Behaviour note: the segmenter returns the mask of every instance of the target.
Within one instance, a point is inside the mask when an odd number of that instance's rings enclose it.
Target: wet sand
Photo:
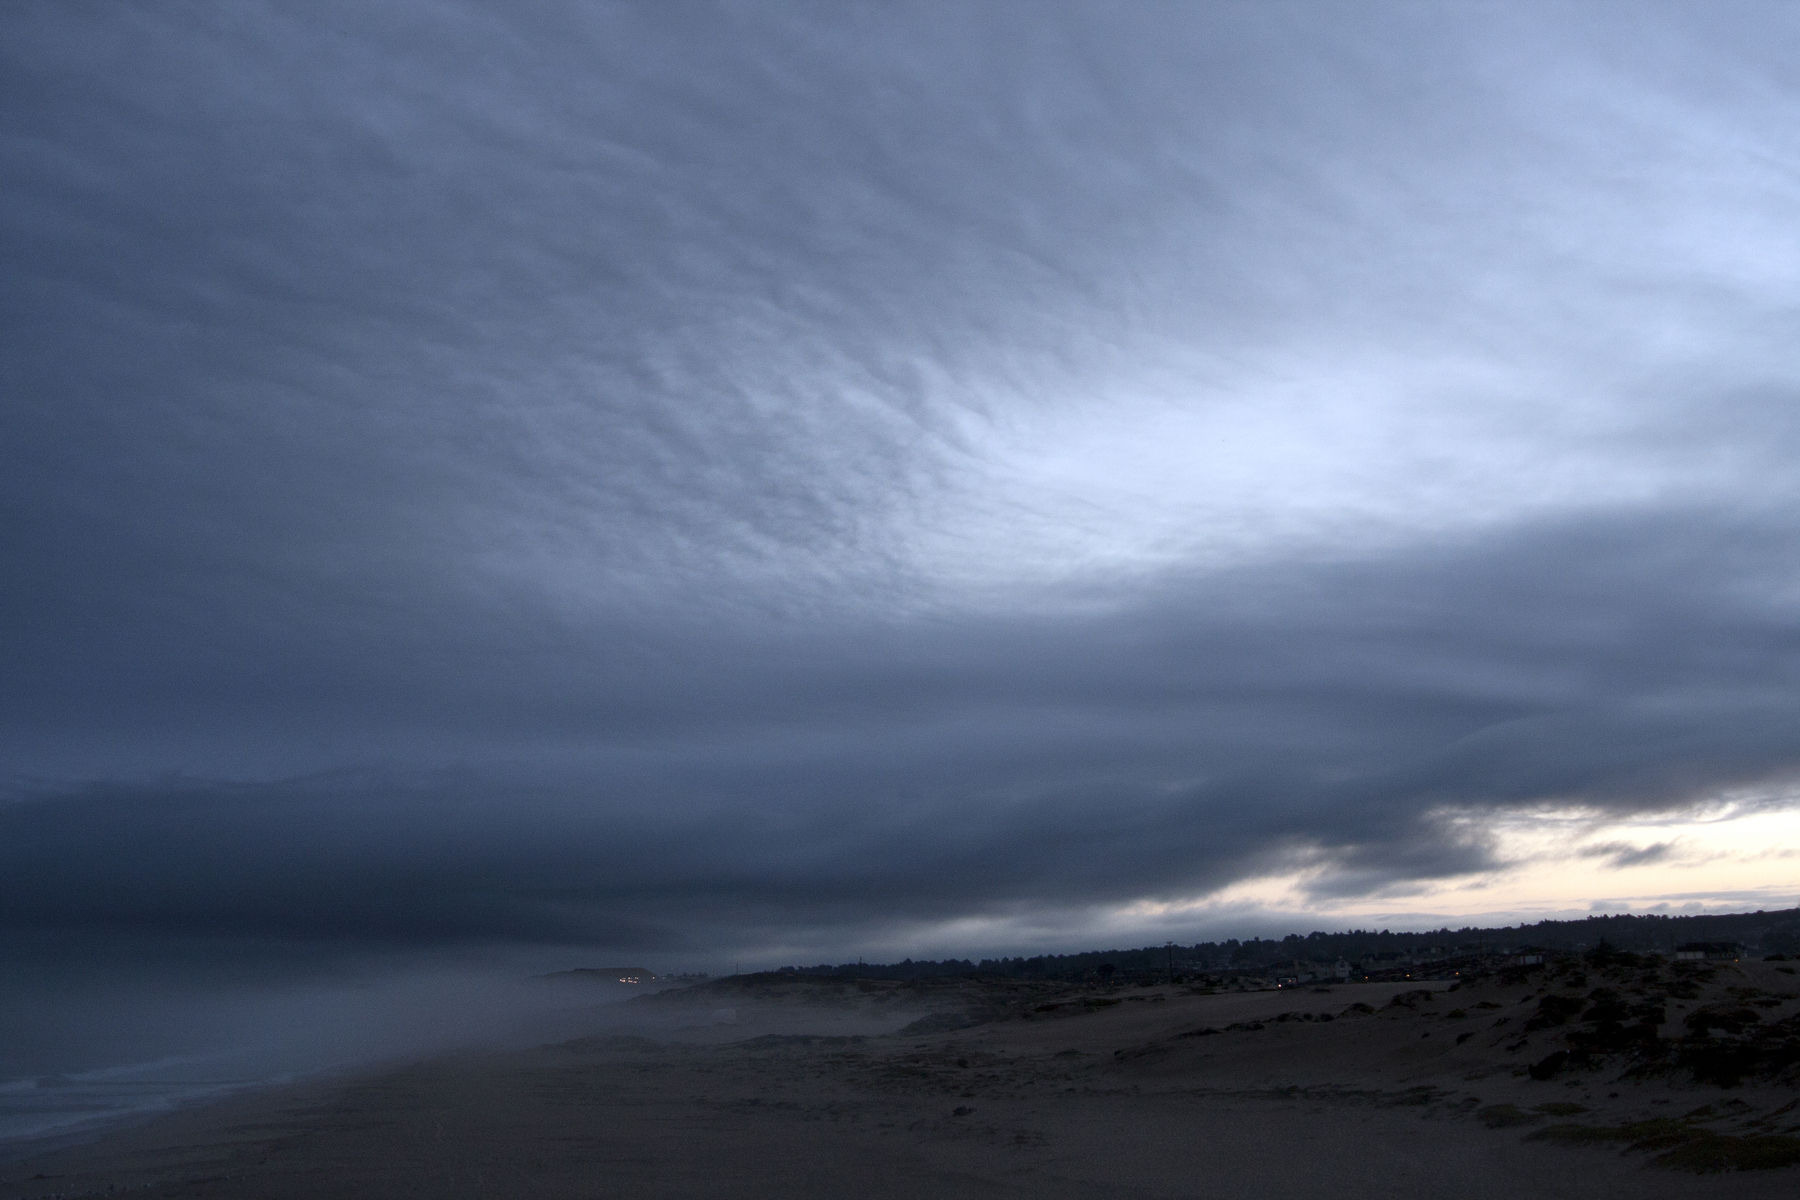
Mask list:
[[[96,1141],[0,1166],[0,1197],[136,1195],[163,1197],[1175,1197],[1327,1196],[1400,1197],[1791,1197],[1800,1193],[1800,1166],[1708,1175],[1659,1168],[1655,1150],[1542,1136],[1552,1126],[1604,1129],[1657,1120],[1730,1138],[1800,1135],[1800,1090],[1784,1076],[1719,1087],[1673,1072],[1624,1079],[1620,1056],[1537,1080],[1528,1067],[1567,1042],[1568,1025],[1526,1030],[1548,994],[1586,989],[1541,977],[1426,993],[1411,985],[1351,985],[1315,990],[1202,995],[1183,987],[1097,989],[968,981],[927,987],[795,981],[729,982],[643,1006],[645,1036],[609,1034],[530,1050],[452,1055],[351,1079],[280,1090],[167,1116]],[[1800,1013],[1800,985],[1762,963],[1722,969],[1698,997],[1665,1001],[1670,1032],[1699,1006],[1755,1002],[1764,1026]]]

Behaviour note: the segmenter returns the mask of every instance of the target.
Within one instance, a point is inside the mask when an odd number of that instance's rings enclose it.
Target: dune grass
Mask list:
[[[1609,1126],[1570,1124],[1551,1125],[1528,1135],[1528,1140],[1541,1140],[1571,1145],[1623,1143],[1628,1151],[1656,1152],[1651,1163],[1665,1169],[1699,1173],[1773,1169],[1800,1164],[1800,1137],[1781,1135],[1732,1135],[1699,1128],[1678,1120],[1662,1118]]]

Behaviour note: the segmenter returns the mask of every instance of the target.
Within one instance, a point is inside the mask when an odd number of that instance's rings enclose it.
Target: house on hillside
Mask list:
[[[587,968],[583,967],[547,975],[542,978],[576,981],[613,982],[628,984],[641,984],[657,981],[658,975],[642,967],[617,967]]]
[[[1736,962],[1742,957],[1744,949],[1741,944],[1733,942],[1689,942],[1676,946],[1674,956],[1676,961]]]

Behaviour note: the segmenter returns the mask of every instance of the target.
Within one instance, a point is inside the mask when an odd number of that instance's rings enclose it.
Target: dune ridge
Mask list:
[[[586,1037],[533,1049],[454,1054],[345,1081],[287,1089],[168,1117],[82,1147],[48,1153],[0,1167],[0,1196],[37,1198],[133,1194],[164,1197],[439,1196],[995,1196],[1142,1197],[1286,1195],[1636,1197],[1791,1197],[1800,1183],[1800,980],[1790,963],[1680,964],[1614,953],[1428,986],[1386,983],[1212,994],[1178,984],[1113,987],[973,978],[911,982],[784,976],[739,977],[645,996],[621,1006],[630,1018]]]

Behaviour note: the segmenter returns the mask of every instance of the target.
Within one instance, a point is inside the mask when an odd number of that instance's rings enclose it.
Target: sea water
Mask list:
[[[136,1118],[222,1096],[236,1090],[288,1081],[289,1075],[256,1075],[253,1063],[229,1052],[196,1056],[175,1056],[66,1074],[56,1073],[0,1081],[0,1154],[31,1149],[48,1140],[66,1140]]]
[[[618,985],[554,986],[527,977],[460,970],[398,973],[338,981],[197,989],[144,989],[8,997],[0,1006],[0,1157],[15,1158],[50,1145],[86,1139],[117,1125],[249,1089],[403,1060],[458,1047],[534,1045],[594,1033],[619,1019],[608,1012],[642,990]]]

